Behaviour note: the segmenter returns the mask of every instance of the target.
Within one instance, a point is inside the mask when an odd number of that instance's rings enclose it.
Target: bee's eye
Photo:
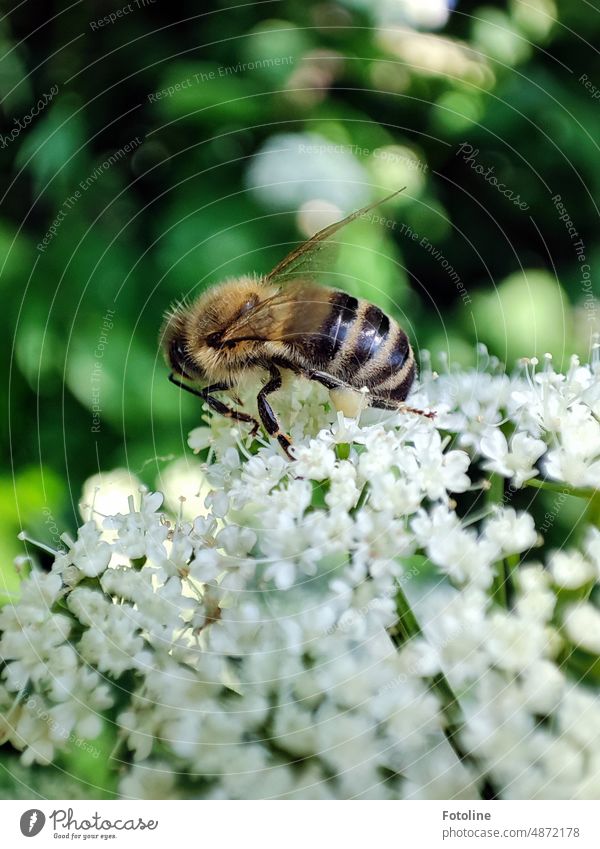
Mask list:
[[[217,348],[221,346],[222,334],[221,332],[214,332],[209,334],[206,338],[206,342],[209,347]]]
[[[190,356],[181,338],[175,338],[171,343],[169,350],[169,359],[173,370],[184,376],[194,376],[197,370],[194,362]]]

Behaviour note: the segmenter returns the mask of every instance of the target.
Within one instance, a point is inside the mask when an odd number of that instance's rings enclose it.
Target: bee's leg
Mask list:
[[[348,384],[341,380],[332,376],[326,372],[318,371],[305,370],[292,363],[282,359],[275,359],[271,361],[281,367],[303,376],[309,380],[313,380],[320,383],[329,389],[347,388],[351,388]]]
[[[278,421],[266,397],[269,394],[278,390],[281,386],[282,381],[280,371],[274,366],[270,365],[269,368],[270,379],[260,391],[257,397],[257,401],[258,411],[262,422],[269,436],[276,438],[289,459],[294,459],[290,453],[289,449],[292,444],[290,438],[281,431]]]
[[[349,388],[348,384],[324,372],[318,371],[311,371],[306,374],[306,376],[309,380],[313,380],[320,383],[329,389]]]
[[[209,394],[209,390],[216,391],[221,391],[222,387],[218,390],[211,386],[204,390],[202,396],[209,407],[214,411],[225,417],[241,422],[252,423],[253,426],[250,432],[250,436],[255,436],[259,428],[259,423],[253,416],[233,409],[220,401],[216,398]]]
[[[381,409],[395,411],[407,412],[433,419],[435,416],[435,412],[429,412],[408,406],[402,402],[394,401],[384,398],[373,397],[370,401],[370,406]],[[316,371],[307,373],[308,379],[314,380],[320,383],[329,389],[350,388],[348,384],[324,372]]]
[[[418,415],[431,419],[435,418],[435,412],[430,412],[408,406],[402,402],[392,401],[388,399],[374,397],[371,402],[371,406],[377,408],[391,411],[412,413]]]
[[[214,397],[212,393],[220,391],[225,391],[230,389],[230,385],[225,382],[216,383],[204,388],[200,390],[193,388],[179,380],[171,373],[168,379],[175,385],[202,399],[212,410],[226,417],[239,421],[254,424],[250,434],[253,436],[258,432],[259,424],[255,418],[245,413],[232,409]]]
[[[435,419],[436,415],[436,411],[427,411],[416,408],[411,407],[404,404],[400,404],[396,409],[400,412],[405,412],[410,413],[424,417],[430,419]]]
[[[381,409],[392,411],[397,411],[399,407],[398,402],[394,402],[384,398],[373,397],[371,400],[371,406],[376,408]]]

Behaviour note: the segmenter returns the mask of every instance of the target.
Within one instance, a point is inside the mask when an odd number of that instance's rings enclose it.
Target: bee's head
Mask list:
[[[204,371],[194,355],[190,344],[188,322],[188,308],[182,304],[175,307],[167,313],[160,334],[160,339],[165,359],[173,372],[178,376],[195,381],[202,381],[204,377]]]
[[[246,343],[224,338],[234,324],[257,304],[261,298],[268,296],[272,292],[261,285],[260,280],[254,277],[242,277],[226,281],[210,288],[199,296],[192,304],[183,303],[176,306],[167,314],[161,333],[161,342],[167,362],[176,374],[193,381],[221,379],[221,372],[236,367],[245,355]]]

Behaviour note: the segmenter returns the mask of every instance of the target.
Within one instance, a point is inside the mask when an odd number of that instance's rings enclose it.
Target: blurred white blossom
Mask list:
[[[455,6],[454,0],[382,0],[375,4],[371,4],[366,0],[344,0],[345,4],[351,7],[356,7],[374,15],[377,22],[382,26],[401,23],[411,27],[430,29],[437,29],[442,27],[447,23],[451,9]]]
[[[340,213],[346,214],[365,205],[370,199],[368,173],[352,152],[351,147],[333,143],[317,133],[283,133],[270,136],[253,158],[247,173],[248,184],[261,203],[268,207],[287,210],[297,210],[311,200],[325,201],[337,208],[336,220]]]

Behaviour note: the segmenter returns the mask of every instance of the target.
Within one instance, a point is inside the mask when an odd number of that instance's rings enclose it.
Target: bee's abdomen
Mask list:
[[[345,346],[355,324],[359,305],[358,299],[343,292],[334,292],[330,304],[330,311],[319,331],[318,338],[319,353],[328,364],[334,360]]]
[[[318,347],[323,360],[323,369],[357,388],[368,387],[372,396],[400,402],[405,399],[415,378],[415,365],[413,353],[407,337],[399,325],[374,305],[341,292],[333,292],[331,300],[331,310],[320,330]]]

